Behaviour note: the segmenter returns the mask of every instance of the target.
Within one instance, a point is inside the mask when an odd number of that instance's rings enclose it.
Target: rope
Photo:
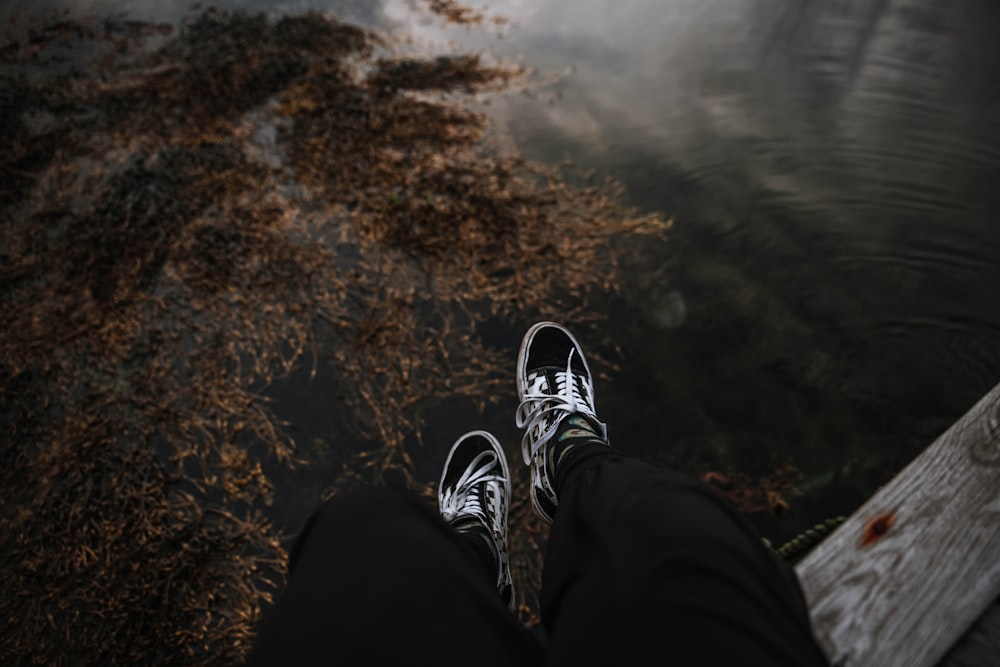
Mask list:
[[[846,521],[847,517],[843,516],[838,516],[829,519],[808,529],[776,548],[772,546],[769,540],[764,539],[765,544],[775,552],[778,556],[787,561],[795,561],[800,558]]]

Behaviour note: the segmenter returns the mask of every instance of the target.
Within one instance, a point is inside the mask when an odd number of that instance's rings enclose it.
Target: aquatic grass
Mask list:
[[[11,147],[0,156],[0,322],[0,413],[2,420],[0,614],[6,629],[0,641],[3,664],[238,664],[250,644],[254,623],[284,579],[288,538],[266,519],[274,489],[266,471],[311,463],[264,395],[269,384],[298,368],[332,364],[348,422],[369,448],[350,455],[328,493],[394,476],[431,499],[433,482],[416,475],[410,450],[421,442],[421,407],[428,401],[462,401],[483,410],[509,387],[508,351],[492,350],[476,328],[484,316],[522,325],[544,316],[598,324],[591,299],[616,288],[616,236],[640,234],[662,239],[665,221],[621,207],[614,187],[571,188],[558,172],[500,153],[485,139],[489,121],[461,100],[511,86],[523,72],[465,56],[397,59],[387,55],[385,38],[316,13],[279,18],[208,10],[186,20],[168,40],[162,25],[133,32],[164,37],[164,44],[149,52],[137,41],[108,41],[106,32],[62,29],[39,34],[80,40],[78,61],[48,60],[44,41],[30,51],[13,44],[2,50],[1,131]],[[523,502],[512,507],[512,560],[520,581],[537,583],[545,534]],[[518,609],[526,623],[538,622],[530,584]]]

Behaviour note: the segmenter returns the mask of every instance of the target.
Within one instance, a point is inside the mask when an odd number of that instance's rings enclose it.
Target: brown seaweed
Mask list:
[[[484,138],[489,120],[459,100],[427,97],[428,90],[461,94],[503,89],[521,73],[467,56],[389,61],[375,55],[384,38],[315,13],[280,18],[208,10],[188,20],[158,49],[85,50],[73,67],[46,67],[44,43],[29,53],[10,45],[1,54],[0,130],[7,148],[0,156],[0,413],[2,420],[0,603],[0,662],[7,664],[239,664],[252,638],[252,625],[283,581],[288,540],[264,518],[273,493],[266,469],[311,463],[263,395],[267,384],[297,368],[323,363],[334,366],[351,424],[373,447],[348,460],[329,492],[399,474],[410,487],[431,497],[434,481],[415,476],[409,449],[421,439],[421,406],[428,400],[462,400],[483,409],[510,386],[508,358],[483,343],[476,325],[485,315],[525,324],[544,316],[598,324],[603,316],[592,299],[616,288],[616,237],[663,234],[665,221],[624,208],[614,187],[571,187],[559,172],[500,153]],[[545,532],[523,502],[512,511],[512,561],[523,590],[520,611],[526,623],[538,622],[534,599]]]

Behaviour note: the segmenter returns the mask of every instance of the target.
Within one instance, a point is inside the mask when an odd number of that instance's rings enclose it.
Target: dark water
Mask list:
[[[632,204],[669,215],[677,221],[666,251],[653,255],[638,248],[622,257],[622,293],[603,300],[620,348],[620,370],[598,388],[599,407],[619,447],[694,473],[732,469],[759,477],[788,462],[801,469],[803,494],[782,517],[756,516],[765,533],[777,542],[831,516],[848,514],[1000,380],[1000,54],[995,37],[1000,8],[995,2],[722,0],[524,0],[490,3],[490,12],[515,19],[510,27],[470,29],[411,19],[404,2],[278,3],[263,1],[215,5],[290,12],[310,7],[332,9],[344,19],[403,30],[426,40],[424,49],[479,49],[538,68],[534,96],[509,95],[491,105],[502,140],[532,159],[558,164],[566,159],[622,180]],[[300,442],[350,429],[329,407],[336,383],[321,373],[317,383],[288,382],[276,389],[278,415],[297,423]],[[177,20],[193,7],[186,3],[119,2],[7,3],[0,18],[64,6],[77,14],[122,14],[140,20]],[[455,412],[428,406],[427,448],[416,454],[418,473],[433,481],[454,432]],[[277,493],[291,530],[304,517],[325,472],[319,467],[295,480],[296,489]],[[512,399],[483,424],[509,443],[517,442]],[[487,330],[493,344],[511,350],[511,369],[522,327],[494,321]],[[449,420],[441,444],[434,444],[436,419]]]
[[[522,61],[539,70],[535,97],[512,96],[493,108],[502,134],[527,157],[553,163],[569,160],[622,180],[632,203],[676,218],[669,249],[657,257],[638,252],[623,260],[625,290],[606,303],[624,357],[612,383],[599,387],[599,404],[618,445],[693,472],[731,468],[757,476],[789,461],[804,471],[803,495],[783,517],[757,516],[766,533],[779,540],[828,517],[851,512],[1000,380],[1000,62],[994,31],[1000,23],[1000,6],[987,2],[782,2],[629,0],[617,2],[491,2],[490,9],[517,21],[500,39],[489,32],[421,27],[420,35]],[[517,333],[501,331],[497,338],[516,349]],[[498,418],[498,429],[516,441],[512,426]]]
[[[698,472],[723,465],[761,475],[774,464],[791,460],[803,470],[805,494],[783,518],[759,518],[766,531],[779,539],[829,516],[849,513],[1000,380],[1000,71],[1000,51],[994,42],[1000,7],[990,2],[779,2],[630,0],[613,3],[549,1],[530,3],[521,25],[488,47],[501,55],[519,54],[544,75],[568,71],[536,100],[512,97],[498,115],[517,147],[529,157],[555,162],[567,159],[622,179],[633,202],[676,218],[667,255],[623,263],[627,286],[620,300],[608,303],[625,358],[613,384],[600,397],[620,446],[655,453],[678,467]],[[469,35],[466,44],[487,45]]]

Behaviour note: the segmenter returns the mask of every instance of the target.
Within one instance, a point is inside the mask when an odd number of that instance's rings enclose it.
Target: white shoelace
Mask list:
[[[440,504],[440,511],[446,521],[451,522],[460,516],[471,515],[484,520],[487,518],[480,496],[480,483],[494,478],[503,485],[507,480],[493,471],[498,462],[496,454],[492,451],[483,451],[474,458],[454,485],[443,492]]]
[[[596,415],[582,395],[572,372],[572,359],[576,348],[571,348],[568,358],[566,372],[555,373],[556,383],[556,394],[548,394],[539,389],[545,385],[545,378],[543,374],[534,375],[531,386],[516,411],[515,418],[517,428],[526,428],[522,441],[522,456],[525,464],[530,464],[533,458],[555,434],[559,423],[566,416],[575,412],[581,412],[597,419]],[[581,377],[581,383],[586,382]]]

